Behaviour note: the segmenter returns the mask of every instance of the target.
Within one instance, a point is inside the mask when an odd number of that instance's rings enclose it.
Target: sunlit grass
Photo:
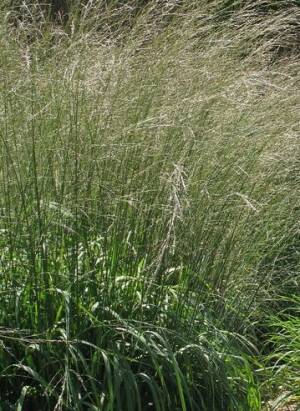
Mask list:
[[[0,114],[0,243],[1,255],[0,402],[2,409],[59,410],[260,410],[262,406],[259,375],[260,328],[268,315],[278,308],[276,295],[294,293],[299,287],[298,273],[299,163],[299,78],[296,55],[289,41],[295,19],[295,11],[265,14],[264,19],[254,9],[241,8],[225,19],[210,5],[165,8],[161,18],[155,11],[155,2],[136,16],[132,28],[120,31],[97,25],[96,4],[92,2],[65,30],[27,6],[25,23],[12,27],[8,14],[2,16]]]

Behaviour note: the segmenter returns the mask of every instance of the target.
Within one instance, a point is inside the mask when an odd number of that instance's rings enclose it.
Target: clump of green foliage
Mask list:
[[[300,303],[299,296],[292,295],[289,298],[285,297],[281,303],[285,307],[278,313],[273,315],[268,318],[270,329],[270,334],[268,342],[271,343],[273,348],[266,360],[270,378],[266,380],[266,386],[269,392],[274,392],[270,401],[270,405],[272,410],[282,409],[284,407],[296,409],[300,401],[300,377],[299,373],[300,365],[300,315],[299,311]]]
[[[261,349],[268,337],[263,330],[270,315],[281,307],[276,296],[296,294],[299,289],[298,261],[299,243],[299,76],[294,34],[297,30],[298,7],[261,14],[254,7],[242,6],[221,20],[218,8],[222,2],[150,2],[138,10],[130,3],[97,13],[106,2],[90,1],[64,22],[54,20],[41,8],[23,2],[21,15],[14,15],[9,5],[1,13],[0,122],[0,294],[0,410],[7,410],[210,410],[260,410],[264,402],[260,388]],[[289,378],[293,379],[295,349],[289,361]],[[124,17],[129,11],[134,16],[128,25]]]

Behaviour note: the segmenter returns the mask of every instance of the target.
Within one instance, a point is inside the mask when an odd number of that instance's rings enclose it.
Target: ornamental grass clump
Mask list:
[[[120,22],[122,7],[110,7],[105,15],[96,13],[103,2],[88,2],[75,16],[70,11],[67,22],[52,20],[42,9],[23,4],[22,19],[9,8],[1,12],[0,123],[0,410],[39,410],[235,410],[260,410],[264,402],[261,377],[263,360],[261,353],[267,333],[262,332],[267,317],[279,307],[276,296],[298,292],[299,280],[297,270],[299,203],[299,89],[298,58],[292,42],[298,8],[264,12],[243,5],[222,19],[217,9],[220,3],[171,2],[167,6],[153,1],[139,11],[126,4],[123,11],[133,15],[130,25]]]

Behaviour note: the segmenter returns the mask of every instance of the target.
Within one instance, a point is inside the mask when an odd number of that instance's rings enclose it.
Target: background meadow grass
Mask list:
[[[1,13],[0,122],[0,245],[1,251],[0,410],[260,410],[266,407],[299,402],[298,358],[299,228],[299,9],[296,2],[284,2],[276,9],[252,2],[148,2],[142,9],[139,2],[122,5],[92,0],[80,9],[75,3],[70,14],[58,21],[37,3],[3,4]]]

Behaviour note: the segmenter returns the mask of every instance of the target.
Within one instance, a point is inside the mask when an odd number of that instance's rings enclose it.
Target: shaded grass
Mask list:
[[[299,352],[299,297],[293,295],[289,298],[284,298],[283,304],[287,307],[269,319],[271,326],[271,332],[268,340],[273,344],[273,350],[267,359],[269,367],[270,378],[267,382],[267,387],[270,392],[274,392],[270,402],[270,407],[275,410],[290,406],[292,408],[297,407],[299,403],[300,393],[299,389],[300,385],[299,374],[299,361],[300,357]]]

